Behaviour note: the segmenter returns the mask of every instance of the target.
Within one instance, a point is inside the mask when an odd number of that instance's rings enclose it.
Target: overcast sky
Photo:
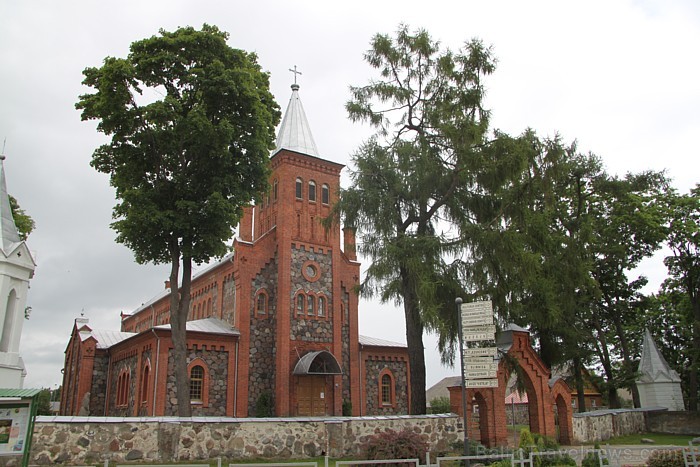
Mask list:
[[[499,65],[487,82],[487,107],[493,111],[493,127],[516,135],[529,126],[542,135],[561,134],[565,141],[578,140],[579,150],[602,156],[608,172],[620,175],[650,169],[667,170],[678,190],[685,192],[699,181],[700,87],[700,3],[695,0],[584,1],[361,1],[123,1],[0,1],[0,144],[5,140],[7,188],[38,225],[28,242],[38,264],[27,300],[33,311],[24,328],[21,352],[28,370],[25,387],[53,387],[60,384],[64,353],[74,319],[83,312],[94,328],[119,329],[119,311],[130,312],[162,290],[169,267],[135,264],[131,251],[115,242],[109,226],[115,196],[106,176],[89,167],[92,151],[106,140],[91,122],[81,122],[74,105],[82,92],[82,69],[100,65],[106,56],[125,57],[131,42],[180,26],[212,24],[230,33],[230,46],[256,52],[263,69],[271,73],[271,89],[282,109],[287,107],[293,75],[287,70],[295,65],[302,71],[300,96],[322,157],[349,165],[351,154],[369,134],[368,128],[350,123],[344,111],[349,85],[365,84],[373,72],[362,60],[374,33],[393,33],[401,22],[427,31],[453,50],[475,36],[492,45]],[[363,300],[360,306],[360,331],[363,335],[405,342],[402,311]],[[433,336],[426,337],[427,386],[458,371],[440,367]],[[655,288],[666,275],[660,254],[642,267]]]

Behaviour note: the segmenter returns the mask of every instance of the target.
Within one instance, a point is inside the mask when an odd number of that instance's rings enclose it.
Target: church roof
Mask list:
[[[284,149],[312,156],[319,157],[319,152],[313,137],[298,93],[299,85],[295,83],[291,86],[292,94],[283,119],[277,135],[277,145],[274,154]]]
[[[12,214],[6,184],[4,164],[5,155],[0,155],[0,241],[0,246],[6,254],[9,254],[21,240],[15,223]]]
[[[389,341],[381,339],[364,336],[360,335],[359,340],[360,345],[365,346],[391,347],[395,347],[406,348],[406,344]]]
[[[658,349],[648,329],[647,329],[644,336],[642,353],[638,369],[639,377],[638,381],[645,383],[668,382],[680,382],[680,378],[677,372],[671,368]]]
[[[219,334],[225,334],[239,336],[240,332],[225,322],[219,319],[210,317],[203,319],[186,322],[186,332],[201,332]],[[163,325],[155,326],[155,329],[171,329],[171,324],[165,324]]]
[[[91,330],[88,328],[89,332],[81,331],[80,335],[82,342],[91,336],[95,338],[97,342],[97,349],[106,349],[114,345],[135,335],[137,333],[115,331],[111,330]]]

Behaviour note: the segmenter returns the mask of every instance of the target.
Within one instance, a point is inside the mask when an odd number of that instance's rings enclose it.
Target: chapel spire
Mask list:
[[[4,162],[5,156],[0,153],[0,241],[0,246],[7,255],[13,249],[14,245],[21,241],[19,235],[11,210],[9,198],[6,185]]]
[[[277,136],[277,143],[275,153],[279,152],[281,149],[285,149],[317,157],[319,157],[319,152],[313,137],[302,105],[300,100],[298,91],[300,87],[296,82],[296,75],[302,73],[297,71],[295,66],[294,70],[289,69],[295,74],[295,83],[291,85],[292,94]]]

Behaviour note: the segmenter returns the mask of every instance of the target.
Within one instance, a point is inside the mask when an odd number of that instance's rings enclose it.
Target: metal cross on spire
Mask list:
[[[289,68],[291,69],[288,70],[294,74],[294,84],[297,84],[297,75],[301,75],[303,73],[299,71],[297,71],[297,67],[295,64],[293,69]]]

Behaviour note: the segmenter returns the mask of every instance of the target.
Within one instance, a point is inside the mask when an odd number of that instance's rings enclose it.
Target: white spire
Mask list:
[[[643,382],[680,382],[680,378],[677,372],[672,369],[658,349],[648,329],[647,329],[644,336],[642,352],[638,369],[639,376],[639,380]]]
[[[20,240],[18,231],[12,215],[6,184],[4,164],[5,155],[0,155],[0,230],[1,242],[0,246],[4,252],[9,253]]]
[[[293,151],[317,157],[320,157],[316,144],[311,133],[309,125],[298,94],[299,85],[295,83],[291,86],[292,94],[277,136],[277,145],[274,152],[276,153],[282,149]]]

